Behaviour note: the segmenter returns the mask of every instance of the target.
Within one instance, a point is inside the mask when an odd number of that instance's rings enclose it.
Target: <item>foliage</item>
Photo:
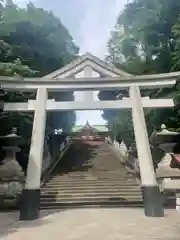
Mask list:
[[[0,75],[3,76],[25,76],[29,77],[34,75],[37,72],[33,70],[28,66],[27,65],[23,65],[20,59],[17,59],[12,62],[0,62]]]
[[[61,21],[57,18],[51,13],[39,8],[35,8],[33,4],[28,4],[26,9],[21,9],[14,5],[4,7],[3,15],[2,19],[0,23],[0,33],[1,39],[11,46],[13,45],[10,53],[6,56],[6,60],[11,61],[16,59],[21,55],[21,60],[23,64],[27,64],[29,67],[38,71],[40,76],[47,74],[66,64],[73,59],[78,52],[78,48],[74,45],[73,40],[66,28],[62,25]],[[4,60],[4,56],[2,54],[0,60]]]
[[[134,0],[126,4],[117,21],[115,28],[112,32],[108,45],[109,53],[106,60],[109,61],[118,67],[132,74],[143,74],[160,73],[180,70],[180,0]],[[170,127],[176,128],[180,128],[179,113],[177,109],[164,109],[160,110],[153,110],[146,113],[147,124],[149,133],[151,132],[153,128],[158,128],[163,123]],[[171,89],[161,89],[157,91],[149,91],[141,92],[145,95],[153,96],[156,98],[168,96],[173,97],[179,104],[179,86],[178,84]],[[120,118],[123,123],[120,124],[118,132],[122,132],[124,128],[128,132],[132,131],[132,126],[129,125],[129,116],[125,121],[120,112]],[[112,116],[109,115],[107,120],[112,121]],[[104,99],[109,96],[104,96],[103,99]],[[102,94],[100,93],[100,99]]]
[[[59,19],[55,17],[52,13],[36,7],[31,3],[28,4],[26,8],[20,8],[10,1],[5,5],[0,5],[0,75],[9,76],[19,76],[26,77],[37,76],[41,77],[54,71],[68,63],[78,54],[78,49],[67,29],[63,25]],[[0,134],[4,134],[6,132],[13,126],[17,126],[24,137],[31,135],[32,122],[33,118],[33,114],[11,113],[1,113],[0,118],[1,130]],[[47,119],[47,131],[51,131],[55,128],[62,128],[66,129],[71,127],[75,121],[75,112],[62,113],[49,113]],[[19,93],[15,92],[11,93],[1,92],[1,101],[26,101],[29,99],[35,99],[35,95],[31,93]],[[70,100],[73,99],[73,92],[65,93],[56,93],[50,96],[60,101],[64,99]]]

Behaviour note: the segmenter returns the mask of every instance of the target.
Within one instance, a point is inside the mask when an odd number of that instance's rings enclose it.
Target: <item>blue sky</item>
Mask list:
[[[117,17],[119,13],[122,9],[127,0],[50,0],[34,0],[33,2],[36,6],[45,8],[53,11],[55,15],[59,17],[65,26],[66,26],[73,37],[77,45],[80,46],[80,53],[90,52],[95,55],[103,59],[105,54],[107,53],[106,44],[109,38],[110,31],[112,30],[116,22]],[[81,112],[77,112],[77,124],[84,124],[88,120],[92,124],[103,124],[104,120],[102,119],[100,111],[85,111]],[[13,1],[23,6],[30,1],[22,0],[15,0]],[[77,97],[82,99],[82,95]]]

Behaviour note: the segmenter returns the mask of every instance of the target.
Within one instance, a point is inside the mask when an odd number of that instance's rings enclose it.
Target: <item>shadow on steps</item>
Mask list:
[[[91,145],[85,142],[76,141],[76,142],[72,144],[70,148],[63,158],[58,164],[55,169],[52,173],[51,175],[53,176],[57,174],[61,175],[64,174],[71,172],[79,171],[79,170],[83,171],[87,171],[88,169],[92,167],[92,158],[94,158],[97,154],[96,150],[100,147],[96,145]]]

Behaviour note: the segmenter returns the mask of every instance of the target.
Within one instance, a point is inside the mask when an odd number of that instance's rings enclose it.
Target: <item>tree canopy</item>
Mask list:
[[[108,45],[108,54],[106,60],[112,63],[116,66],[132,74],[140,74],[163,73],[173,71],[180,71],[180,0],[132,0],[124,7],[119,16],[114,30],[112,30]],[[164,109],[160,110],[153,110],[146,114],[147,125],[150,134],[153,128],[159,128],[162,123],[165,123],[168,127],[179,128],[180,126],[179,113],[177,109]],[[129,112],[123,110],[116,113],[116,131],[127,136],[131,135],[132,125]],[[161,89],[157,91],[146,91],[141,94],[151,96],[155,98],[171,96],[179,103],[179,86],[178,84],[171,89]],[[104,114],[109,123],[113,122],[115,118],[112,114],[105,111]],[[107,99],[110,94],[101,92],[99,95],[100,99]],[[124,96],[125,92],[119,92]],[[126,135],[124,132],[126,129]]]
[[[70,62],[74,58],[78,55],[79,48],[75,45],[72,37],[68,31],[58,18],[54,16],[52,12],[46,11],[40,8],[36,8],[32,3],[29,3],[26,8],[21,8],[17,6],[11,1],[7,2],[7,4],[1,4],[0,7],[0,75],[9,76],[24,76],[28,77],[33,76],[37,76],[41,77],[58,69]],[[33,114],[11,113],[1,113],[0,117],[1,129],[1,134],[5,134],[6,130],[16,125],[21,130],[21,135],[26,135],[27,133],[28,125],[30,130],[28,133],[29,136],[31,133]],[[58,113],[49,113],[47,119],[47,129],[61,128],[68,129],[75,123],[75,112],[70,112],[66,113],[60,112]],[[1,94],[1,101],[25,101],[36,98],[34,94],[12,92],[14,93],[6,93],[2,91]],[[73,100],[73,92],[61,93],[50,94],[52,95],[50,97],[61,101],[64,99]]]

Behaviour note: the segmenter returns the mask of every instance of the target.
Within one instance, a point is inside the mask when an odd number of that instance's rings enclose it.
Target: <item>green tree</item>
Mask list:
[[[12,6],[5,6],[4,8],[2,21],[0,23],[0,34],[1,40],[12,46],[11,52],[6,59],[8,61],[14,60],[20,56],[22,63],[27,65],[31,68],[39,72],[39,76],[43,76],[55,70],[68,63],[75,57],[78,52],[78,48],[74,44],[73,40],[71,36],[67,30],[62,24],[60,20],[53,15],[52,13],[36,7],[32,4],[28,4],[26,9],[21,9],[14,5]]]
[[[31,3],[25,8],[20,8],[11,2],[5,5],[1,5],[0,18],[0,75],[12,76],[15,75],[30,77],[31,76],[37,76],[41,77],[63,66],[68,63],[74,58],[75,58],[78,52],[78,48],[74,43],[72,38],[67,29],[63,25],[59,19],[55,17],[52,13],[36,7]],[[48,113],[47,126],[48,131],[51,131],[56,128],[69,128],[75,123],[75,112],[66,113],[60,112],[62,113]],[[12,114],[7,114],[3,113],[0,121],[6,124],[7,128],[9,128],[14,125],[18,126],[22,125],[22,119],[30,125],[29,136],[31,132],[33,114],[28,114],[24,115],[20,113]],[[19,93],[1,93],[1,100],[12,101],[24,101],[28,99],[35,99],[35,94]],[[60,92],[50,96],[60,101],[66,98],[68,100],[73,100],[73,92],[62,93]],[[13,119],[7,123],[6,118]],[[22,130],[22,135],[28,132],[23,130]],[[2,127],[2,133],[6,129]],[[27,128],[26,124],[24,124],[24,128]]]
[[[109,54],[107,57],[107,61],[109,61],[118,67],[132,74],[145,74],[169,72],[171,71],[180,70],[180,60],[179,56],[180,46],[180,1],[176,0],[134,0],[125,5],[124,9],[119,16],[115,28],[112,32],[111,37],[108,43]],[[151,132],[153,128],[158,128],[162,123],[166,123],[170,127],[179,128],[180,124],[178,110],[174,109],[153,110],[146,114],[149,132]],[[171,89],[163,89],[156,91],[145,91],[141,93],[144,95],[155,96],[155,98],[169,96],[173,97],[179,103],[179,87],[178,84]],[[132,131],[132,127],[130,127],[129,122],[122,120],[124,123],[119,126],[120,128],[119,132],[129,128],[129,132]],[[110,121],[111,117],[109,116],[108,120]],[[107,96],[103,98],[109,98]]]

